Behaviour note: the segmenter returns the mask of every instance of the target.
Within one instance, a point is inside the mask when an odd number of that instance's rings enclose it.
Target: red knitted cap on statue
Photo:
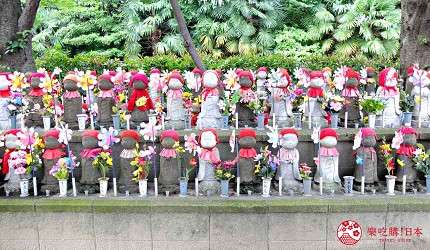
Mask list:
[[[333,129],[329,128],[325,128],[320,131],[320,140],[324,139],[326,137],[336,137],[336,138],[338,137],[336,131]]]
[[[7,130],[4,134],[5,135],[12,134],[10,135],[15,135],[16,136],[19,131],[20,133],[20,130],[18,129],[9,129],[11,130]]]
[[[239,134],[239,138],[250,137],[256,138],[256,134],[255,130],[254,130],[250,128],[245,128],[241,130]]]
[[[281,129],[279,133],[280,136],[283,136],[289,134],[296,134],[294,135],[298,136],[298,134],[297,130],[296,130],[292,128],[284,128],[286,129]]]
[[[397,71],[393,68],[389,67],[391,68],[386,68],[380,72],[379,79],[379,85],[381,86],[385,86],[386,81],[394,77],[396,80],[398,76],[398,75]]]
[[[98,139],[99,132],[96,130],[86,130],[82,133],[82,137],[92,137]]]
[[[45,138],[49,137],[53,137],[57,139],[59,138],[60,131],[55,129],[51,129],[53,130],[49,130],[42,136]]]
[[[197,74],[203,75],[204,71],[196,67],[192,70],[192,73]]]
[[[374,130],[375,129],[369,128],[363,128],[361,129],[362,137],[376,136],[376,134]]]
[[[112,75],[109,73],[105,73],[103,74],[98,77],[98,81],[104,80],[107,81],[112,82],[111,77],[112,79]]]
[[[218,144],[219,142],[219,140],[218,135],[216,130],[212,128],[208,128],[201,130],[199,134],[198,141],[199,144],[201,144],[201,137],[204,132],[208,132],[208,131],[215,135],[216,141]]]
[[[173,130],[166,130],[162,132],[160,136],[160,140],[163,140],[165,138],[171,138],[176,141],[179,141],[179,135],[177,131]]]
[[[32,72],[28,78],[28,82],[31,82],[31,79],[34,78],[45,78],[45,74],[40,72],[33,72],[33,74]]]
[[[179,71],[175,70],[171,72],[168,78],[168,80],[172,79],[176,79],[180,81],[182,83],[184,83],[184,80],[182,76]]]
[[[253,72],[249,71],[242,70],[237,74],[239,78],[245,77],[249,79],[252,82],[254,82],[254,78],[252,73]]]
[[[323,72],[321,71],[311,71],[310,75],[310,79],[321,78],[325,77],[324,76]]]
[[[138,132],[133,130],[125,130],[123,131],[122,131],[120,135],[121,139],[127,138],[131,138],[138,142],[140,142],[140,136]]]
[[[416,135],[417,133],[415,129],[411,127],[403,127],[399,129],[400,132],[405,135],[408,134],[414,134]]]
[[[268,71],[267,67],[261,67],[256,71],[258,72],[263,71],[267,73]]]
[[[135,73],[137,74],[133,75],[130,81],[130,86],[132,86],[133,82],[136,81],[141,81],[146,85],[148,85],[149,81],[149,80],[145,74],[141,73]]]
[[[348,68],[346,73],[346,77],[349,79],[355,78],[358,82],[360,79],[360,75],[356,70],[355,72],[352,68]]]
[[[152,68],[154,69],[151,69],[150,74],[159,74],[162,72],[158,69],[156,68]]]

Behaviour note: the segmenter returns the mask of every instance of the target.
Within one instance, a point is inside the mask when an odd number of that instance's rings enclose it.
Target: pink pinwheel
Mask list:
[[[99,141],[98,144],[101,147],[105,150],[109,149],[114,143],[117,143],[121,140],[117,137],[118,135],[118,131],[114,130],[111,126],[108,130],[104,128],[101,131],[98,136]]]
[[[34,128],[28,128],[30,129],[24,128],[19,132],[18,131],[17,135],[20,141],[21,147],[23,149],[30,149],[31,147],[35,142],[36,136],[37,138],[37,134],[34,130]]]
[[[160,129],[161,129],[161,126],[159,125],[155,125],[149,122],[147,123],[142,123],[140,124],[143,129],[142,129],[138,132],[143,136],[144,140],[149,141],[147,140],[155,141],[155,137]]]
[[[186,150],[194,155],[199,151],[199,147],[198,143],[196,139],[196,135],[193,133],[191,133],[191,134],[187,136],[186,134],[184,137],[185,141],[184,146]]]
[[[140,151],[139,156],[140,157],[146,158],[150,159],[150,155],[151,156],[156,153],[155,151],[155,147],[149,146],[147,150],[144,150]]]

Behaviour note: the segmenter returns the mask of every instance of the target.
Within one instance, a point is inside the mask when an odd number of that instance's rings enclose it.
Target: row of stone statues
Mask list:
[[[155,114],[161,122],[161,115],[166,128],[183,129],[187,127],[187,122],[200,128],[223,128],[223,116],[233,117],[239,127],[255,127],[260,116],[267,125],[269,116],[278,127],[289,127],[294,114],[304,114],[304,120],[316,126],[326,126],[332,121],[331,114],[338,113],[345,127],[353,127],[357,124],[362,124],[366,111],[360,110],[359,102],[366,96],[375,97],[384,103],[384,108],[379,114],[383,119],[382,124],[386,127],[399,127],[403,116],[400,104],[400,87],[398,72],[393,68],[386,68],[381,71],[378,78],[374,69],[366,68],[359,72],[347,67],[341,67],[333,73],[328,69],[315,71],[304,68],[295,70],[295,82],[286,69],[269,70],[261,66],[257,71],[235,69],[224,74],[217,70],[195,70],[182,74],[178,71],[162,73],[156,69],[150,71],[149,78],[142,72],[107,71],[97,77],[95,72],[83,73],[70,71],[60,82],[57,75],[47,72],[38,72],[25,75],[18,73],[0,73],[1,129],[11,128],[8,122],[11,102],[14,103],[18,97],[27,100],[21,105],[15,105],[14,113],[25,112],[25,123],[27,127],[42,126],[42,113],[55,106],[54,112],[48,115],[57,120],[62,111],[56,111],[58,106],[64,113],[61,118],[74,130],[78,125],[78,116],[87,111],[99,127],[108,127],[112,125],[115,106],[120,114],[129,114],[130,127],[137,128],[141,122],[149,122],[148,114]],[[429,118],[429,97],[430,72],[415,65],[408,70],[408,82],[412,88],[410,95],[414,97],[414,106],[413,113],[420,126],[427,126]],[[334,96],[342,98],[339,109],[333,109],[328,99]],[[46,95],[54,97],[49,105],[43,102]]]
[[[275,179],[282,178],[282,188],[286,191],[301,192],[300,153],[297,148],[299,141],[299,132],[292,128],[284,128],[269,134],[276,160],[272,161],[276,172]],[[199,164],[196,176],[200,182],[200,191],[204,193],[217,192],[219,185],[214,175],[215,168],[222,160],[217,147],[219,143],[217,130],[209,129],[201,130],[197,139],[190,135],[185,138],[185,146],[190,153],[187,157],[193,158],[193,153],[197,154]],[[257,166],[258,159],[265,156],[258,153],[256,131],[251,128],[245,128],[240,130],[238,138],[231,142],[232,147],[236,147],[237,158],[228,160],[237,165],[232,170],[240,179],[240,192],[245,194],[249,191],[257,192],[261,191],[261,178],[255,174],[261,166]],[[159,152],[160,164],[155,164],[155,157],[151,161],[151,171],[158,172],[155,168],[159,166],[159,175],[154,174],[161,188],[173,192],[178,189],[178,180],[190,165],[190,161],[183,166],[184,151],[178,150],[181,140],[177,130],[163,130],[160,135],[161,150]],[[313,177],[316,185],[323,185],[325,189],[336,190],[341,189],[341,180],[339,174],[339,153],[337,149],[338,136],[336,130],[329,128],[323,128],[312,136],[318,151],[314,159],[317,167]],[[354,143],[356,165],[354,174],[357,185],[363,184],[367,192],[373,189],[379,184],[377,172],[377,143],[375,131],[370,128],[361,128],[357,134]],[[417,149],[417,132],[412,127],[402,127],[397,132],[392,144],[396,161],[391,162],[392,171],[388,175],[396,173],[398,181],[405,180],[409,190],[415,188],[418,180],[417,171],[413,159]],[[109,174],[110,177],[119,179],[119,192],[137,192],[138,187],[137,182],[133,180],[135,170],[130,166],[138,154],[138,145],[144,144],[143,148],[147,148],[146,142],[136,130],[125,130],[120,133],[120,141],[123,149],[119,155],[112,155],[120,158],[119,166],[114,166]],[[100,172],[94,168],[93,161],[100,153],[110,149],[101,147],[99,131],[93,130],[85,130],[82,134],[82,142],[83,150],[79,152],[81,176],[77,181],[80,185],[80,190],[86,190],[93,193],[98,191]],[[48,130],[43,135],[44,150],[41,156],[43,163],[43,173],[32,172],[33,177],[37,176],[40,180],[42,191],[48,190],[52,193],[58,192],[58,182],[50,173],[54,165],[62,158],[70,154],[70,148],[66,147],[58,129]],[[5,189],[9,192],[15,192],[19,190],[20,179],[29,177],[27,173],[18,172],[16,159],[10,155],[21,150],[19,141],[23,139],[19,130],[10,130],[4,133],[6,151],[3,157],[2,172],[6,177]]]

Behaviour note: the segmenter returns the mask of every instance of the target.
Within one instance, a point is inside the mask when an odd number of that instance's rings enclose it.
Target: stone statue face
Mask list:
[[[46,138],[45,139],[45,147],[48,149],[53,149],[57,148],[61,145],[56,138],[52,137],[48,137]]]
[[[280,140],[280,145],[285,149],[295,149],[298,144],[298,139],[296,135],[294,134],[285,134]]]
[[[98,140],[96,138],[92,137],[82,137],[82,144],[85,149],[90,149],[99,147],[98,146]]]
[[[357,79],[353,78],[349,79],[346,81],[346,82],[345,86],[356,87],[360,84],[359,83]]]
[[[328,136],[326,137],[321,140],[320,141],[321,146],[327,147],[328,148],[332,148],[336,146],[337,145],[337,141],[336,137],[330,136]]]
[[[142,81],[138,80],[139,81],[133,81],[133,88],[136,89],[144,89],[146,88],[146,84]]]
[[[112,89],[114,85],[113,84],[112,82],[106,80],[102,80],[98,82],[100,90],[108,90]]]
[[[6,76],[1,75],[0,78],[0,90],[7,90],[10,82],[7,80]]]
[[[310,82],[310,86],[313,87],[323,87],[325,83],[323,78],[313,78],[315,79],[311,79]]]
[[[239,79],[239,85],[243,87],[252,87],[252,83],[253,84],[251,80],[247,77],[242,77],[240,78]]]
[[[172,149],[175,143],[175,140],[169,137],[164,138],[161,142],[161,143],[163,147],[163,148]]]
[[[203,77],[203,85],[206,87],[210,88],[214,88],[218,86],[218,79],[219,81],[217,74],[215,72],[209,71],[210,72],[206,72]]]
[[[40,78],[36,77],[32,77],[34,78],[31,78],[31,82],[30,84],[31,88],[37,88],[39,87],[41,82]]]
[[[361,143],[362,146],[367,147],[374,147],[376,144],[376,138],[373,136],[366,136],[368,137],[363,137]]]
[[[201,147],[206,148],[211,148],[215,147],[217,143],[215,135],[211,132],[210,131],[206,131],[201,134]]]
[[[156,73],[152,73],[151,75],[150,73],[150,81],[153,81],[161,79],[160,78],[160,74]]]
[[[416,145],[417,141],[416,135],[412,134],[405,134],[407,135],[403,135],[403,143],[407,145]]]
[[[11,149],[15,149],[19,147],[19,143],[18,143],[19,141],[17,137],[17,136],[10,134],[9,134],[5,136],[5,144],[6,148]]]
[[[122,145],[124,149],[134,149],[136,147],[136,143],[138,143],[132,138],[126,137],[121,140],[121,145]]]
[[[65,80],[64,83],[64,88],[68,91],[74,91],[78,90],[78,88],[77,83],[71,80]]]
[[[171,89],[180,89],[182,88],[182,84],[181,81],[175,78],[171,78],[168,83],[168,88]]]
[[[239,144],[241,148],[252,148],[256,146],[256,139],[252,137],[244,137],[239,139]]]
[[[260,79],[265,79],[267,77],[267,73],[266,72],[262,70],[261,72],[260,70],[257,74],[257,78]]]

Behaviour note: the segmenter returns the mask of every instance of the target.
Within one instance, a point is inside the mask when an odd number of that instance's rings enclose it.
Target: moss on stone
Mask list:
[[[34,212],[35,210],[34,200],[28,199],[1,199],[0,202],[0,212]]]
[[[40,199],[35,202],[36,213],[37,212],[90,212],[88,213],[93,212],[92,206],[93,200],[70,199]]]

